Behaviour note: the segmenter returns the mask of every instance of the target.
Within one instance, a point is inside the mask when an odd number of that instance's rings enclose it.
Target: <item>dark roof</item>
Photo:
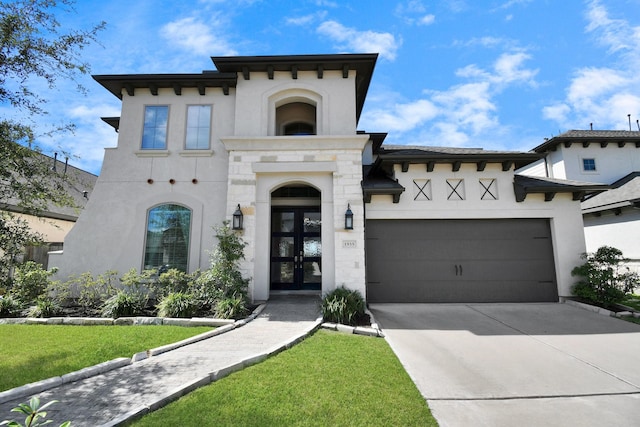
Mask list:
[[[202,96],[205,92],[205,88],[210,87],[221,87],[226,95],[230,87],[235,87],[237,83],[237,75],[234,73],[222,73],[215,71],[204,71],[199,74],[136,74],[114,75],[93,75],[94,79],[118,98],[122,100],[122,91],[126,90],[129,96],[134,96],[136,88],[148,88],[154,96],[159,88],[172,88],[177,95],[180,95],[183,88],[197,88]]]
[[[395,180],[385,176],[368,176],[365,172],[365,178],[361,183],[363,191],[364,201],[369,204],[372,195],[389,195],[393,196],[393,202],[398,204],[401,195],[406,189]]]
[[[551,151],[555,151],[559,144],[571,145],[573,143],[578,143],[587,144],[594,143],[601,144],[603,147],[609,144],[616,144],[623,147],[626,143],[634,143],[636,147],[640,147],[640,131],[599,130],[571,130],[547,140],[542,144],[534,148],[533,151],[540,153]]]
[[[376,168],[384,168],[388,165],[395,164],[402,164],[405,172],[410,164],[426,164],[431,171],[436,163],[451,163],[454,169],[458,168],[462,163],[476,163],[479,170],[483,170],[487,163],[501,163],[504,171],[509,170],[513,165],[517,169],[539,160],[542,156],[536,153],[526,152],[485,150],[477,148],[436,147],[422,146],[381,146],[376,152],[377,156]]]
[[[573,200],[583,200],[586,196],[606,191],[609,187],[608,185],[543,177],[535,177],[515,174],[514,177],[514,188],[516,197],[516,201],[520,202],[524,200],[528,194],[545,194],[545,201],[551,201],[556,193],[564,193],[571,192],[573,195]]]
[[[73,199],[75,206],[60,206],[53,204],[49,204],[48,208],[42,212],[42,217],[74,221],[78,218],[80,211],[86,204],[94,187],[98,177],[91,173],[75,167],[62,160],[53,158],[44,154],[38,153],[47,162],[51,162],[52,169],[52,173],[66,174],[70,179],[64,183],[67,192]],[[5,210],[15,212],[23,212],[18,199],[10,199],[3,202],[0,207]],[[53,170],[55,164],[55,173]]]
[[[635,171],[610,185],[611,189],[588,199],[581,204],[583,213],[597,212],[605,210],[614,209],[630,206],[640,206],[640,172]]]
[[[330,54],[326,55],[294,55],[272,56],[241,56],[215,57],[211,58],[219,71],[225,73],[242,73],[244,79],[249,80],[252,72],[263,72],[268,74],[269,78],[273,78],[273,72],[278,71],[291,72],[293,79],[297,78],[297,71],[313,71],[317,73],[318,78],[322,78],[324,71],[342,71],[343,77],[347,77],[350,70],[356,70],[356,118],[359,119],[371,80],[378,54]]]

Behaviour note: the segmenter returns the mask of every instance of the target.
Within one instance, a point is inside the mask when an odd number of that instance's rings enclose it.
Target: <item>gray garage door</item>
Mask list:
[[[367,280],[367,301],[372,302],[549,302],[558,300],[551,236],[548,220],[534,219],[498,219],[494,220],[367,220],[366,225]]]

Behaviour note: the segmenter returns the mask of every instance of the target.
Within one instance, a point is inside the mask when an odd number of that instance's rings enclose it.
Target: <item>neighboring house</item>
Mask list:
[[[633,267],[640,272],[640,131],[571,130],[548,140],[532,150],[545,156],[542,161],[522,171],[522,173],[573,180],[578,180],[610,185],[611,190],[589,197],[581,203],[587,252],[594,252],[600,247],[606,245],[620,249]]]
[[[213,57],[217,70],[194,74],[104,75],[93,77],[122,101],[122,117],[104,119],[119,131],[118,147],[106,149],[103,167],[90,202],[65,241],[64,253],[52,254],[49,265],[59,266],[61,276],[91,271],[179,268],[188,271],[209,267],[209,252],[215,244],[213,227],[242,213],[242,237],[246,243],[243,274],[251,279],[250,291],[253,301],[263,301],[278,293],[302,292],[325,293],[341,285],[361,291],[369,301],[461,302],[466,301],[557,301],[559,296],[570,295],[571,272],[585,248],[579,201],[585,195],[603,190],[601,185],[519,176],[513,171],[537,161],[543,156],[535,153],[485,151],[481,149],[382,146],[386,134],[357,131],[357,127],[377,58],[375,54]]]
[[[70,178],[65,186],[66,191],[73,199],[75,206],[60,206],[50,203],[47,209],[42,212],[41,216],[36,216],[24,213],[18,205],[18,200],[11,199],[0,203],[0,210],[10,211],[28,223],[32,231],[42,236],[44,244],[27,246],[23,257],[21,261],[34,261],[41,264],[47,269],[48,263],[48,252],[62,250],[64,240],[78,218],[88,199],[97,180],[97,176],[68,164],[68,158],[64,162],[40,153],[45,162],[50,163],[52,173],[68,174]]]

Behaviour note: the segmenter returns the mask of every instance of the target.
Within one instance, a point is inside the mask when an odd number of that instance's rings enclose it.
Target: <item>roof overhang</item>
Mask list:
[[[157,95],[160,88],[171,88],[176,95],[182,95],[182,88],[197,88],[201,96],[205,94],[205,89],[214,87],[221,88],[226,96],[229,94],[229,88],[237,86],[237,75],[234,73],[223,73],[215,71],[205,71],[199,74],[140,74],[118,75],[94,75],[93,78],[104,87],[121,100],[124,90],[130,96],[135,96],[135,89],[148,89],[152,95]]]
[[[562,145],[567,148],[574,144],[579,144],[586,148],[592,144],[601,146],[603,148],[609,145],[616,145],[623,148],[626,144],[634,144],[636,148],[640,148],[640,131],[615,131],[581,130],[571,130],[552,138],[548,139],[542,144],[534,148],[533,151],[539,153],[544,153],[557,150],[558,146]]]
[[[557,193],[572,193],[572,199],[578,201],[584,200],[585,197],[600,193],[609,189],[610,186],[602,184],[585,183],[538,177],[525,176],[516,174],[514,177],[514,190],[517,202],[523,202],[528,194],[544,194],[546,201],[551,201]]]
[[[273,79],[274,72],[290,72],[293,79],[297,79],[297,73],[301,71],[312,71],[316,73],[318,78],[323,78],[324,71],[341,71],[343,78],[347,78],[351,70],[356,70],[356,118],[359,120],[378,56],[378,54],[330,54],[326,55],[294,55],[272,56],[239,56],[215,57],[211,58],[219,72],[241,74],[245,80],[249,80],[252,72],[267,73],[269,79]]]

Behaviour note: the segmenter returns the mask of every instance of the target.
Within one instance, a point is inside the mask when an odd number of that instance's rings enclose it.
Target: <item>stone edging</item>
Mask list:
[[[237,321],[222,319],[209,319],[203,318],[181,319],[139,317],[111,319],[95,318],[58,318],[42,319],[38,318],[6,319],[0,319],[0,324],[53,324],[76,325],[168,325],[191,326],[222,326],[215,329],[175,343],[165,345],[157,348],[134,354],[131,358],[119,358],[75,371],[64,375],[35,382],[0,392],[0,403],[36,394],[58,386],[108,372],[175,349],[190,344],[221,334],[242,326],[256,318],[264,310],[265,304],[261,304],[247,318]],[[9,319],[11,322],[2,322]]]
[[[347,325],[327,322],[321,324],[322,328],[336,331],[350,334],[354,334],[370,336],[377,337],[384,337],[382,330],[380,330],[372,314],[368,309],[364,311],[370,316],[371,322],[371,327],[361,327],[359,326],[355,327]]]
[[[625,317],[632,316],[640,319],[640,312],[634,311],[625,311],[615,312],[610,310],[595,306],[580,302],[565,298],[561,298],[561,302],[568,305],[607,316],[620,318],[621,317]]]

